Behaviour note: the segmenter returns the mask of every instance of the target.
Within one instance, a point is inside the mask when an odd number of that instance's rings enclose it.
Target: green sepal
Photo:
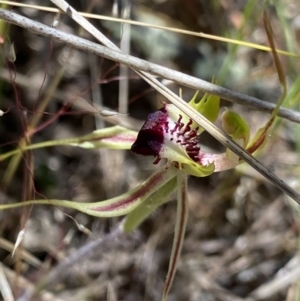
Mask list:
[[[189,105],[192,107],[205,117],[211,122],[215,122],[218,117],[219,113],[220,105],[220,97],[218,96],[206,93],[204,95],[200,101],[197,101],[197,98],[199,91],[196,91],[196,92],[191,100],[190,99]],[[215,83],[215,80],[213,78],[212,83]]]
[[[123,231],[127,233],[132,231],[138,227],[144,220],[160,206],[170,200],[170,197],[177,187],[177,180],[175,176],[173,179],[172,179],[155,192],[136,208],[127,215],[125,221],[123,225]]]
[[[63,145],[70,145],[90,149],[102,148],[119,149],[130,149],[131,145],[135,140],[137,136],[137,132],[130,130],[120,126],[114,126],[107,128],[96,130],[91,133],[77,138],[65,139],[65,142],[62,139]]]
[[[238,114],[232,111],[226,109],[223,113],[222,116],[222,126],[225,132],[232,137],[233,140],[243,147],[246,148],[248,144],[250,136],[250,130],[248,124],[243,117],[242,117]],[[238,156],[231,151],[232,150],[227,149],[226,154],[228,159],[237,160],[238,160]]]
[[[59,146],[74,146],[89,149],[105,148],[114,149],[130,149],[132,144],[136,140],[137,132],[130,130],[120,126],[114,126],[102,129],[96,130],[89,134],[73,138],[68,138],[48,141],[32,144],[17,148],[17,149],[0,155],[0,162],[16,154],[22,153],[28,150],[39,149],[39,148]]]
[[[121,195],[104,201],[87,203],[70,201],[66,200],[49,199],[33,200],[9,204],[0,204],[0,211],[19,207],[28,206],[34,204],[41,204],[59,206],[78,210],[89,215],[99,217],[113,217],[125,215],[127,214],[136,208],[161,187],[175,177],[177,171],[172,165],[167,168],[163,167],[153,174],[153,175],[136,187]]]

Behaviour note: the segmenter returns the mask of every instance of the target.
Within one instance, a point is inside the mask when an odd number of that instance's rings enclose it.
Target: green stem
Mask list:
[[[177,206],[177,211],[175,227],[175,231],[172,249],[167,276],[166,278],[165,285],[162,298],[162,301],[166,301],[168,294],[173,282],[177,268],[182,248],[188,217],[189,210],[188,206],[187,185],[187,175],[179,171],[177,173],[178,199]]]

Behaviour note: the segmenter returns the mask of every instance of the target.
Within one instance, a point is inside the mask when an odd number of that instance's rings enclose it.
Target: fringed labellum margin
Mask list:
[[[184,173],[200,177],[201,176],[207,176],[214,172],[214,165],[210,163],[206,165],[201,165],[201,156],[199,142],[199,126],[190,119],[173,105],[171,104],[164,104],[163,108],[153,113],[149,114],[147,119],[140,131],[134,144],[132,145],[131,150],[135,153],[146,156],[152,156],[156,157],[154,164],[156,164],[162,159],[166,159],[177,168]]]

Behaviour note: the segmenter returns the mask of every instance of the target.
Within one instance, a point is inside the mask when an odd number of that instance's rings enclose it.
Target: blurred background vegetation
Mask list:
[[[249,300],[300,300],[300,260],[298,251],[299,211],[289,199],[245,164],[235,169],[203,178],[189,178],[190,215],[180,265],[168,300],[230,300],[234,301]],[[1,22],[0,31],[6,43],[2,45],[2,56],[0,74],[0,109],[5,112],[0,121],[0,154],[16,148],[25,133],[26,125],[33,122],[31,143],[82,135],[108,125],[94,112],[101,106],[119,110],[119,81],[129,81],[128,111],[133,127],[138,130],[148,114],[159,108],[164,99],[132,71],[126,76],[120,76],[119,67],[115,63],[69,47],[45,37],[34,35],[28,30]],[[82,257],[57,276],[55,285],[44,288],[49,294],[38,296],[33,300],[138,300],[160,300],[171,250],[177,202],[170,202],[157,210],[135,233],[111,241],[93,251],[82,252]],[[21,161],[6,160],[0,163],[1,188],[0,204],[44,197],[89,202],[102,200],[116,196],[134,187],[158,168],[152,165],[153,159],[135,156],[130,151],[88,150],[71,147],[43,148],[22,154]],[[212,0],[161,0],[77,1],[68,1],[75,9],[110,16],[122,16],[122,10],[130,8],[130,18],[139,21],[268,45],[263,23],[263,10],[269,12],[277,48],[300,54],[300,4],[298,0],[265,1],[253,0]],[[7,278],[16,300],[28,290],[37,286],[41,277],[56,269],[60,262],[95,241],[106,238],[119,219],[98,219],[74,211],[48,206],[33,207],[0,212],[0,272]],[[209,81],[215,76],[222,86],[275,103],[281,95],[281,89],[270,53],[216,41],[144,27],[130,26],[130,54]],[[295,189],[299,189],[299,125],[279,118],[264,148],[257,156],[264,164]],[[289,87],[289,94],[283,106],[299,111],[300,58],[280,56]],[[263,126],[269,115],[222,100],[222,107],[232,107],[250,123],[252,132]],[[119,23],[90,20],[94,25],[118,46],[126,28]],[[50,26],[55,14],[32,9],[7,6],[5,8]],[[63,31],[93,39],[67,16],[62,14],[57,28]],[[202,148],[221,152],[224,148],[205,133],[201,138]],[[11,253],[18,234],[26,224],[26,234],[18,252],[13,259]],[[14,63],[9,62],[10,43],[14,43],[16,58]],[[47,6],[52,6],[49,0],[21,2]],[[194,92],[184,87],[182,96],[188,101]],[[71,216],[90,231],[79,231]],[[172,83],[168,86],[177,94],[180,87]]]

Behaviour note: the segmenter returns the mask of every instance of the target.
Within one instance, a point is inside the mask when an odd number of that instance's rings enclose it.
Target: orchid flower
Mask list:
[[[203,154],[200,150],[199,140],[199,136],[204,130],[172,104],[164,104],[161,109],[148,115],[148,118],[139,132],[136,140],[130,149],[135,153],[146,156],[155,156],[154,164],[156,164],[162,159],[167,159],[167,169],[171,167],[178,169],[176,174],[178,194],[177,199],[178,203],[177,210],[177,215],[175,227],[175,233],[168,271],[162,300],[166,299],[175,275],[176,269],[179,259],[183,242],[188,215],[187,182],[187,176],[190,175],[201,177],[207,176],[213,173],[215,169],[214,161],[206,161],[203,165]],[[196,103],[196,99],[198,92],[188,104],[213,122],[218,118],[220,101],[219,97],[204,95],[200,102]],[[138,225],[145,216],[145,211],[149,214],[163,202],[161,200],[154,204],[153,200],[147,200],[128,215],[124,225],[124,230],[130,230]]]
[[[97,131],[81,137],[47,142],[42,145],[30,145],[27,149],[58,145],[68,145],[87,148],[95,148],[104,147],[118,149],[127,149],[131,146],[131,150],[135,153],[146,156],[154,156],[154,165],[163,159],[167,160],[167,164],[156,172],[141,184],[125,193],[109,200],[86,203],[74,202],[66,200],[34,200],[18,203],[0,205],[0,210],[8,209],[33,204],[46,204],[72,208],[90,215],[101,217],[110,217],[127,215],[122,225],[124,233],[133,230],[160,205],[169,200],[173,192],[177,189],[177,216],[175,224],[175,233],[168,271],[162,301],[166,300],[174,278],[182,247],[188,215],[187,180],[188,176],[204,177],[216,172],[232,168],[243,162],[229,150],[222,154],[214,154],[201,151],[200,142],[203,129],[172,104],[163,103],[162,108],[149,115],[141,129],[138,133],[119,127],[114,127]],[[222,127],[229,136],[251,153],[258,149],[264,141],[267,132],[274,120],[274,113],[265,127],[260,130],[250,142],[249,126],[243,118],[234,112],[227,110],[222,115]],[[205,94],[201,100],[196,102],[198,91],[188,104],[212,122],[216,120],[219,114],[220,98],[216,96]],[[14,153],[8,153],[0,156],[3,161]]]
[[[153,163],[157,164],[162,158],[167,160],[166,171],[171,167],[177,169],[176,173],[178,194],[177,197],[178,205],[174,239],[162,301],[166,300],[169,291],[173,280],[180,255],[188,216],[187,181],[187,176],[190,175],[201,177],[207,176],[213,173],[228,169],[233,168],[242,162],[238,156],[228,149],[225,153],[221,154],[202,153],[199,143],[201,139],[199,135],[204,131],[195,122],[180,111],[177,107],[172,104],[163,103],[163,107],[157,111],[148,115],[148,117],[138,134],[137,138],[131,148],[132,151],[138,154],[146,156],[154,156],[155,159]],[[226,110],[222,115],[222,126],[224,131],[236,142],[246,149],[249,145],[250,135],[249,127],[246,121],[236,113],[232,111]],[[125,231],[132,230],[147,216],[166,200],[164,199],[159,200],[150,198],[138,206],[135,210],[128,214],[124,226]],[[197,103],[196,99],[198,92],[188,104],[212,122],[216,120],[219,114],[219,109],[220,101],[219,97],[205,94],[203,98]],[[251,151],[254,152],[262,143],[266,133],[274,119],[259,131],[254,140],[251,141],[250,146]]]

